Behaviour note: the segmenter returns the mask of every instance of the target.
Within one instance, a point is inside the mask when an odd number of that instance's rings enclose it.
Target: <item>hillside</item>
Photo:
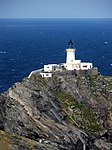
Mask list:
[[[105,77],[100,75],[96,76],[78,77],[80,76],[63,76],[55,75],[51,78],[42,78],[40,75],[36,74],[32,75],[30,79],[24,78],[21,83],[17,83],[6,92],[0,96],[0,142],[0,150],[13,150],[36,150],[40,149],[45,150],[80,150],[84,149],[99,150],[112,150],[112,77]]]

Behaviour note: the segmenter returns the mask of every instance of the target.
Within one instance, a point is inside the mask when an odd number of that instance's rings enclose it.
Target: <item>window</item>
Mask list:
[[[87,68],[87,65],[82,66],[85,68]]]

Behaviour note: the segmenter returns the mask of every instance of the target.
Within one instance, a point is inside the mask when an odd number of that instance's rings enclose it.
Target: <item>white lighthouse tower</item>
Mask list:
[[[75,66],[75,50],[73,42],[70,40],[70,42],[68,44],[68,48],[66,50],[67,54],[66,58],[66,62],[65,66],[67,70],[74,70]]]
[[[68,44],[69,47],[66,49],[67,55],[66,59],[66,63],[73,63],[75,59],[75,50],[73,46],[73,43],[70,39],[70,42]]]

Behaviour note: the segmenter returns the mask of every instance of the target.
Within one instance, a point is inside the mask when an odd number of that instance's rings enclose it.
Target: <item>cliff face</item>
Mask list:
[[[10,141],[8,149],[16,149],[21,150],[26,149],[30,150],[35,149],[47,149],[51,150],[55,149],[70,150],[74,149],[78,150],[87,149],[97,150],[99,149],[104,150],[108,150],[112,149],[112,77],[94,76],[83,77],[57,76],[53,76],[53,78],[41,78],[41,75],[32,75],[30,79],[24,78],[21,83],[17,83],[11,88],[6,92],[0,96],[0,130],[2,130],[0,133],[0,142],[2,143],[0,149],[4,146],[3,139],[4,135]]]

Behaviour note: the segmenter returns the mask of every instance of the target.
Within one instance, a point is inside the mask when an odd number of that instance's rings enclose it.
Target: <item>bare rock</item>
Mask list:
[[[75,149],[79,150],[90,149],[94,150],[101,149],[111,150],[112,146],[112,82],[112,77],[94,76],[81,77],[69,76],[55,76],[55,75],[51,78],[43,78],[37,74],[33,74],[30,79],[24,78],[21,83],[17,83],[11,88],[0,96],[0,124],[1,136],[5,135],[10,144],[9,145],[9,149],[20,150],[24,149],[28,150],[33,149],[35,150],[39,148],[39,144],[42,150],[47,146],[49,150],[55,149],[66,150],[70,150]],[[30,143],[34,142],[34,145],[32,147],[28,146],[30,144],[25,142],[27,138]],[[0,138],[0,142],[3,142],[2,138]],[[17,144],[11,144],[15,142]],[[11,136],[14,134],[16,136]],[[9,133],[9,137],[7,133]],[[16,142],[16,138],[18,139]]]

